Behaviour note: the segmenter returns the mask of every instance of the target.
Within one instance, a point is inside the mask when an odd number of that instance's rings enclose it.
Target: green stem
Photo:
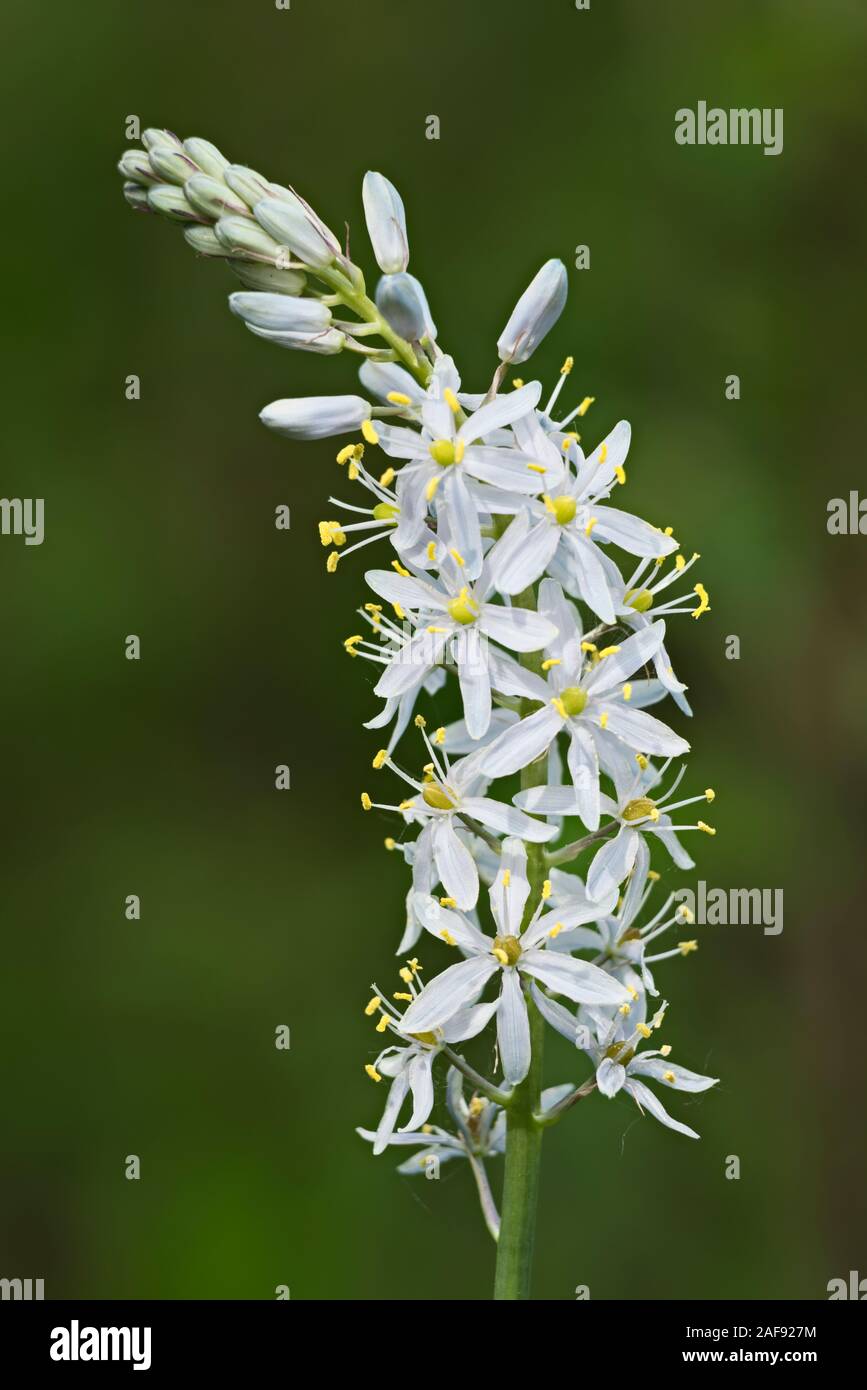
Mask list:
[[[529,1299],[539,1182],[543,1128],[534,1116],[540,1111],[543,1070],[544,1022],[529,995],[527,1001],[531,1039],[531,1062],[527,1077],[514,1089],[507,1115],[507,1135],[500,1232],[497,1255],[494,1300],[524,1300]],[[546,876],[545,854],[542,845],[527,843],[528,876],[531,888],[523,926],[532,914]],[[547,782],[547,758],[543,757],[523,770],[521,776],[522,790]],[[515,597],[515,606],[536,609],[536,597],[532,587]],[[520,658],[527,668],[541,673],[542,653],[531,653]],[[523,701],[522,716],[532,712],[533,701]]]
[[[366,294],[363,278],[357,283],[335,267],[316,270],[318,277],[336,290],[342,301],[358,315],[360,319],[387,342],[407,369],[422,386],[427,386],[432,374],[432,368],[424,356],[417,356],[411,344],[392,329],[375,304]]]

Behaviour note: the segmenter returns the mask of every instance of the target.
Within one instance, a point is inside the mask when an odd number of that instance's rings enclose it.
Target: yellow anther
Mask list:
[[[608,453],[608,447],[607,442],[603,441],[599,448],[599,456],[598,463],[601,465],[606,461]]]
[[[411,1003],[415,996],[409,993],[397,991],[393,993],[393,998],[398,1001]]]
[[[682,554],[678,553],[675,557],[674,563],[675,567],[678,571],[685,568],[686,562]]]
[[[454,414],[460,413],[461,408],[457,397],[451,388],[445,388],[443,395],[444,400]]]
[[[699,820],[697,823],[697,828],[707,834],[713,836],[717,833],[715,828],[712,827],[704,822]]]
[[[414,724],[416,728],[422,729],[426,728],[426,719],[423,715],[419,714],[414,717]]]
[[[357,653],[354,649],[356,645],[364,640],[362,634],[356,634],[345,639],[343,644],[346,651],[348,651],[350,655],[357,655]]]
[[[667,526],[664,530],[663,534],[670,538],[673,534],[673,526]]]
[[[336,460],[339,465],[343,465],[355,456],[355,450],[356,446],[350,444],[343,447],[336,456]]]
[[[321,520],[318,524],[319,537],[322,545],[327,548],[331,543],[331,523]]]
[[[389,487],[394,480],[395,476],[395,469],[389,466],[381,475],[379,479],[380,486]]]
[[[705,797],[708,802],[714,802],[716,794],[714,788],[707,788],[704,793]]]
[[[402,967],[399,971],[399,977],[405,984],[410,984],[412,980],[412,971],[406,967]]]
[[[463,567],[465,566],[465,558],[455,549],[453,548],[449,550],[452,557],[458,566]]]
[[[381,749],[376,754],[372,762],[372,766],[374,770],[379,770],[383,767],[389,756],[387,749]]]
[[[326,569],[328,573],[333,573],[336,571],[340,557],[338,551],[333,551],[327,556]]]
[[[513,389],[518,389],[524,385],[524,382],[522,378],[514,378],[511,384],[512,384]]]
[[[445,742],[446,736],[446,730],[444,726],[440,726],[434,733],[432,741],[437,745],[441,745]]]
[[[426,501],[432,501],[442,480],[442,475],[436,475],[429,480],[425,491]]]
[[[528,463],[526,466],[528,470],[544,476],[547,470],[545,466],[533,463]]]
[[[348,479],[351,481],[355,481],[358,479],[360,471],[355,457],[350,461],[347,473]]]
[[[548,932],[547,934],[550,939],[556,939],[556,938],[564,928],[564,923],[557,922]]]
[[[557,697],[553,697],[550,702],[564,720],[569,717],[563,700]]]
[[[392,391],[388,393],[386,398],[389,403],[399,406],[409,406],[411,403],[411,398],[404,393],[396,391]]]
[[[379,621],[378,615],[382,612],[382,605],[377,603],[369,602],[364,604],[364,610],[369,613],[374,621]]]
[[[671,1083],[675,1081],[675,1074],[670,1070],[666,1070],[663,1074],[663,1080],[667,1082]]]
[[[364,1011],[366,1016],[372,1016],[380,1006],[381,1000],[378,995],[374,995],[366,1006]]]
[[[410,572],[396,559],[391,561],[391,563],[396,572],[403,577],[410,577]]]
[[[436,560],[436,542],[433,540],[428,543],[426,550],[427,559],[431,564]]]
[[[645,1023],[640,1023],[636,1025],[636,1030],[640,1035],[646,1039],[652,1036],[652,1031]]]
[[[542,662],[541,670],[547,671],[561,664],[561,659],[557,658],[548,658]]]
[[[542,886],[541,893],[542,900],[546,900],[550,898],[552,894],[552,883],[550,879],[545,879]]]
[[[409,798],[402,801],[398,804],[398,810],[403,812],[415,807],[414,798]]]
[[[431,634],[442,634],[448,631],[447,629],[436,625],[427,625],[426,631]]]
[[[587,641],[581,641],[581,650],[590,654],[596,653],[597,649],[596,645],[594,643]]]
[[[633,986],[626,986],[628,992],[634,1001],[637,1001],[639,997],[639,991]]]
[[[625,1003],[621,1005],[618,1011],[624,1017],[628,1016],[631,1012],[631,1004]]]
[[[370,797],[366,792],[361,792],[361,803],[363,810],[368,811],[372,809],[372,801]]]
[[[417,958],[411,958],[408,962],[409,966],[414,973],[418,973],[423,968]]]
[[[586,413],[590,406],[597,398],[588,396],[583,399],[577,410],[578,417],[583,417]]]
[[[378,1082],[382,1080],[381,1075],[372,1064],[366,1064],[364,1069],[366,1073],[373,1081]]]
[[[574,363],[574,358],[568,355],[560,369],[560,375],[569,375],[573,369]]]
[[[676,919],[681,923],[692,924],[695,920],[693,911],[685,904],[680,904],[676,910],[675,915]]]
[[[468,1108],[469,1113],[472,1118],[476,1118],[483,1113],[489,1103],[486,1097],[473,1096],[469,1103]]]
[[[378,1022],[375,1030],[379,1033],[384,1033],[389,1026],[391,1020],[389,1014],[383,1013]]]
[[[698,941],[694,939],[692,940],[678,942],[678,948],[681,954],[685,956],[698,949]]]
[[[509,958],[505,950],[496,946],[492,952],[492,953],[502,966],[509,966]]]
[[[625,469],[619,465],[615,467],[614,472],[618,482],[622,485],[625,485],[626,481]]]
[[[619,653],[620,649],[619,645],[611,645],[600,650],[598,654],[600,660],[601,660],[611,655]]]
[[[699,603],[696,609],[692,610],[691,616],[696,619],[709,609],[709,596],[704,586],[700,582],[694,586],[694,592],[699,596]]]
[[[396,848],[396,840],[392,837],[386,837],[384,841],[384,846],[388,852],[394,851]]]
[[[632,684],[628,682],[623,685],[622,694],[624,701],[629,702],[632,696]]]
[[[455,463],[459,465],[462,461],[466,450],[466,441],[462,439],[457,439],[455,447]]]
[[[448,896],[443,896],[439,899],[441,906],[451,909],[453,909],[457,907],[456,899]]]
[[[599,718],[599,727],[603,730],[607,728],[608,720],[609,717],[607,712],[603,712]]]
[[[589,537],[591,534],[594,528],[598,523],[598,518],[592,516],[585,527],[585,535]]]
[[[505,869],[502,875],[502,886],[505,888],[509,888],[511,881],[511,870]]]
[[[421,1128],[421,1132],[428,1134],[433,1133],[433,1128],[431,1124],[425,1123]]]
[[[444,928],[439,934],[448,946],[455,946],[456,942],[454,937],[449,930]]]
[[[644,754],[638,753],[634,756],[640,768],[643,772],[648,766],[649,760]]]
[[[672,1050],[671,1045],[665,1044],[659,1048],[660,1055],[664,1057],[669,1056]]]

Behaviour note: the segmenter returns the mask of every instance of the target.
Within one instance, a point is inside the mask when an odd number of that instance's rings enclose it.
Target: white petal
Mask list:
[[[639,833],[623,825],[613,840],[606,841],[596,853],[588,871],[587,890],[590,897],[597,900],[606,896],[622,882],[632,867],[637,853],[640,838]]]
[[[574,721],[569,726],[570,742],[567,754],[567,762],[578,805],[578,813],[588,831],[592,832],[599,828],[600,811],[599,759],[592,734],[578,722]]]
[[[623,1086],[626,1080],[626,1072],[624,1067],[611,1058],[605,1057],[602,1061],[596,1071],[596,1080],[598,1089],[601,1094],[609,1098],[615,1096]]]
[[[551,705],[546,706],[521,720],[492,743],[482,756],[481,766],[485,774],[493,778],[508,775],[530,764],[547,749],[562,725],[561,717]]]
[[[613,599],[604,569],[598,558],[594,544],[582,535],[578,535],[571,527],[566,533],[570,543],[571,561],[577,576],[582,598],[604,622],[611,624],[615,622]]]
[[[470,416],[458,431],[458,438],[469,444],[508,424],[533,410],[538,403],[541,393],[541,382],[531,382],[516,390],[511,390],[498,396],[491,402],[482,406]]]
[[[525,1001],[517,971],[513,969],[503,970],[502,989],[497,1016],[497,1032],[501,1063],[505,1079],[512,1085],[518,1085],[526,1076],[531,1062],[531,1047],[529,1023]]]
[[[699,1134],[687,1126],[673,1119],[668,1113],[653,1092],[640,1081],[627,1079],[624,1086],[625,1091],[632,1096],[641,1109],[646,1110],[661,1123],[670,1128],[689,1137],[696,1139],[700,1138]]]
[[[719,1079],[706,1076],[672,1063],[662,1057],[643,1057],[639,1053],[629,1064],[629,1075],[645,1075],[675,1089],[690,1092],[702,1092],[717,1084]]]
[[[433,833],[433,844],[436,867],[447,895],[454,899],[460,909],[468,910],[476,905],[479,890],[478,875],[475,863],[468,850],[455,833],[449,816],[435,822]]]
[[[557,835],[558,828],[533,819],[517,809],[487,797],[464,798],[461,803],[462,809],[482,824],[498,833],[504,833],[537,843],[545,842]]]
[[[444,907],[430,894],[417,893],[413,895],[412,908],[424,928],[436,937],[445,940],[447,934],[453,937],[459,947],[471,954],[489,954],[492,946],[491,940],[482,934],[476,927],[460,914]]]
[[[492,639],[513,650],[521,652],[530,652],[539,650],[556,637],[556,629],[547,620],[531,610],[488,604],[484,604],[478,621],[482,631]]]
[[[545,519],[539,520],[530,529],[530,514],[526,511],[517,515],[490,553],[490,562],[497,589],[503,593],[511,595],[519,593],[536,581],[546,568],[559,544],[560,536],[558,528]]]
[[[465,1041],[475,1037],[483,1030],[499,1007],[499,999],[458,1010],[442,1027],[443,1038],[446,1043]]]
[[[531,975],[556,992],[578,1003],[589,1004],[618,1005],[629,1002],[632,997],[621,983],[598,967],[579,959],[558,955],[534,948],[522,952],[520,967],[522,971]]]
[[[390,1088],[383,1114],[377,1129],[373,1150],[374,1155],[380,1154],[388,1146],[396,1124],[398,1116],[409,1087],[406,1071],[402,1070],[394,1079]]]
[[[406,1033],[419,1033],[431,1031],[446,1024],[458,1011],[475,1003],[485,984],[500,968],[495,958],[490,955],[472,957],[452,965],[429,982],[403,1015],[400,1029]]]
[[[595,504],[593,510],[598,522],[593,533],[604,539],[611,541],[627,552],[638,556],[657,557],[669,554],[678,548],[678,541],[639,518],[615,508]]]
[[[365,580],[371,589],[379,596],[406,609],[445,611],[447,607],[448,597],[433,585],[411,577],[399,575],[394,570],[370,570],[365,573]]]
[[[525,811],[535,814],[565,816],[579,814],[579,804],[576,790],[570,785],[532,787],[520,792],[514,798],[515,804]]]
[[[584,684],[588,694],[598,694],[615,689],[651,660],[661,645],[665,634],[665,623],[657,621],[619,644],[619,650],[600,661]]]
[[[433,1107],[434,1099],[432,1072],[433,1053],[423,1052],[414,1057],[408,1068],[408,1080],[413,1099],[412,1113],[406,1125],[400,1127],[404,1131],[414,1130],[427,1121]]]

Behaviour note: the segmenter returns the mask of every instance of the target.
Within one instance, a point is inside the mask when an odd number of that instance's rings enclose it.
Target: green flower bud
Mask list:
[[[153,128],[148,128],[141,134],[141,141],[147,151],[150,152],[158,148],[166,148],[178,151],[183,151],[183,145],[179,138],[170,131]]]
[[[229,166],[229,162],[211,142],[197,137],[192,137],[183,142],[186,152],[204,174],[216,179],[222,178],[223,172]]]
[[[226,257],[226,251],[211,227],[207,226],[195,226],[186,228],[183,234],[186,241],[197,254],[217,258],[222,258]]]
[[[298,271],[281,269],[267,265],[229,259],[228,264],[241,282],[247,287],[253,290],[278,293],[295,296],[302,293],[306,284],[306,276]]]
[[[152,167],[163,182],[183,186],[192,174],[198,173],[198,167],[184,152],[172,150],[165,147],[158,147],[150,153],[149,159]]]
[[[160,178],[155,174],[147,153],[140,149],[131,149],[124,152],[118,164],[118,169],[124,178],[132,182],[148,186],[160,182]]]
[[[275,266],[287,260],[285,248],[281,246],[266,233],[258,223],[246,217],[236,216],[220,217],[215,228],[216,234],[226,249],[235,258],[252,259],[265,262]]]
[[[173,185],[159,184],[148,190],[147,195],[151,208],[172,220],[180,222],[196,222],[200,223],[204,220],[190,205],[181,189]]]
[[[221,181],[203,173],[194,173],[188,180],[184,188],[185,195],[192,206],[205,217],[215,221],[224,216],[236,214],[242,216],[249,216],[246,204]]]
[[[123,185],[123,195],[130,206],[136,210],[148,212],[152,211],[149,203],[147,190],[139,184],[132,182],[128,182]]]
[[[233,191],[251,210],[260,200],[273,196],[270,184],[257,172],[244,166],[233,164],[226,169],[223,176],[226,183]]]

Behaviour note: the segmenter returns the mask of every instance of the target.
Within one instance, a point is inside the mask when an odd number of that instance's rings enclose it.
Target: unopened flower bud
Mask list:
[[[254,214],[261,226],[279,243],[288,247],[297,258],[312,267],[323,268],[331,264],[340,250],[339,244],[333,234],[302,199],[293,194],[289,197],[267,197],[255,205]]]
[[[271,185],[257,172],[244,166],[234,164],[229,166],[224,172],[223,177],[228,185],[238,197],[242,199],[248,208],[252,209],[257,202],[272,196]]]
[[[251,289],[288,295],[301,295],[306,284],[306,276],[301,272],[253,262],[246,262],[238,260],[229,260],[228,265],[245,286]]]
[[[140,149],[131,149],[124,152],[118,164],[118,169],[125,179],[137,183],[149,186],[162,181],[154,172],[147,153]]]
[[[184,188],[184,192],[192,206],[209,219],[216,220],[222,217],[234,215],[249,216],[247,204],[223,182],[203,173],[195,173],[188,180]]]
[[[150,206],[156,211],[174,221],[201,223],[203,219],[188,202],[182,189],[170,184],[159,184],[149,189],[147,195]]]
[[[331,310],[317,298],[296,298],[276,293],[235,292],[229,295],[230,310],[249,325],[268,330],[296,332],[306,331],[319,331],[331,327]]]
[[[290,438],[297,439],[316,439],[329,437],[358,430],[363,421],[370,419],[370,405],[359,396],[346,395],[291,398],[278,400],[265,407],[259,417],[266,426]]]
[[[222,218],[216,223],[215,230],[219,239],[234,258],[248,257],[274,265],[278,265],[287,258],[285,248],[273,240],[259,224],[247,216],[230,215]]]
[[[158,147],[149,154],[149,160],[154,170],[163,182],[183,186],[190,177],[198,172],[198,167],[190,157],[183,151],[178,151],[164,147]]]
[[[185,229],[183,235],[188,244],[197,254],[210,257],[219,258],[226,257],[227,252],[210,226],[193,226]]]
[[[326,355],[335,355],[344,349],[346,342],[345,334],[335,329],[287,331],[275,331],[248,324],[247,326],[254,335],[286,348]]]
[[[500,361],[516,364],[526,361],[560,316],[565,305],[568,289],[566,270],[561,261],[552,258],[543,266],[519,300],[497,344]]]
[[[136,210],[149,212],[153,211],[149,202],[147,189],[135,182],[126,182],[123,186],[123,194],[128,204]]]
[[[363,185],[363,200],[368,232],[377,262],[381,270],[387,274],[394,274],[405,271],[409,260],[409,253],[404,206],[401,197],[392,183],[380,173],[370,171],[365,174]]]
[[[375,297],[377,306],[391,327],[401,336],[410,341],[419,341],[426,337],[436,339],[436,327],[433,323],[428,303],[423,288],[418,280],[407,272],[382,276],[377,287]]]
[[[178,151],[183,151],[183,143],[173,132],[156,128],[148,128],[141,135],[141,143],[149,153],[159,148],[166,148]]]
[[[229,166],[229,162],[211,142],[197,137],[192,137],[183,142],[184,148],[187,153],[195,162],[202,172],[214,178],[221,178],[224,170]]]

